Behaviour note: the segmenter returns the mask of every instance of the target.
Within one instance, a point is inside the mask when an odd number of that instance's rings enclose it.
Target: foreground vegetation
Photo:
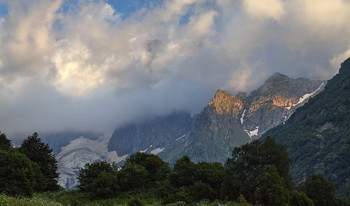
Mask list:
[[[36,133],[26,139],[19,148],[13,148],[5,135],[1,132],[0,139],[0,194],[0,205],[85,205],[89,206],[120,205],[136,206],[149,205],[223,205],[238,206],[261,205],[326,206],[348,205],[347,201],[335,197],[333,185],[320,175],[312,175],[297,185],[293,182],[289,170],[290,160],[284,147],[275,143],[270,137],[263,142],[257,140],[233,150],[232,157],[227,160],[225,165],[205,162],[193,163],[187,155],[175,162],[172,167],[155,155],[143,153],[136,153],[130,156],[121,168],[107,162],[98,162],[86,165],[80,172],[78,179],[80,183],[76,191],[64,191],[57,186],[57,163],[52,154],[52,150],[38,138]]]

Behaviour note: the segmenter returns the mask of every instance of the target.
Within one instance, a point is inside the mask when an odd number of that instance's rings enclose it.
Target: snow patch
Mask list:
[[[186,136],[186,135],[187,134],[183,135],[176,139],[175,142]]]
[[[145,150],[141,150],[138,152],[144,153],[149,149],[147,148]]]
[[[78,183],[76,178],[79,170],[85,166],[85,164],[105,160],[112,163],[113,162],[117,163],[125,160],[129,155],[118,156],[117,151],[108,151],[108,143],[113,133],[111,132],[100,137],[96,140],[92,140],[84,137],[80,137],[72,141],[66,146],[61,148],[61,152],[56,156],[58,163],[58,172],[61,174],[58,181],[61,186],[67,189],[73,189]]]
[[[245,131],[252,139],[253,137],[258,135],[259,126],[255,126],[257,127],[253,130],[252,131],[246,130]]]
[[[323,82],[314,92],[306,94],[299,98],[298,102],[293,106],[295,106],[303,102],[307,99],[312,96],[320,90],[324,84]]]
[[[242,114],[242,115],[240,119],[241,124],[243,125],[244,121],[244,117],[245,115],[246,109],[245,109]]]
[[[288,117],[289,116],[285,115],[284,116],[283,124],[285,124],[286,120],[287,122]]]
[[[149,153],[156,155],[163,151],[165,148],[157,148],[153,150]]]

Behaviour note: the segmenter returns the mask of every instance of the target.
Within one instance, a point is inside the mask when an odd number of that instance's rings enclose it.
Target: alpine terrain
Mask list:
[[[305,180],[306,176],[310,174],[316,173],[324,175],[327,179],[334,183],[338,194],[345,197],[350,198],[350,114],[350,59],[347,59],[341,66],[338,74],[329,80],[323,91],[313,98],[312,98],[302,107],[296,110],[285,124],[277,127],[267,132],[264,136],[271,136],[279,143],[283,144],[287,149],[292,160],[291,173],[298,182]]]
[[[167,146],[160,156],[171,163],[184,155],[188,155],[195,162],[207,161],[212,162],[217,161],[223,163],[231,154],[233,148],[249,142],[254,138],[258,138],[266,131],[276,126],[285,122],[296,109],[305,103],[307,99],[322,90],[326,81],[302,79],[304,78],[293,79],[280,73],[276,73],[269,77],[261,87],[256,90],[251,92],[247,97],[245,93],[239,93],[235,96],[226,91],[220,90],[216,92],[215,96],[198,116],[195,122],[193,130],[182,138]]]
[[[155,154],[172,163],[186,154],[195,162],[208,161],[213,162],[217,161],[223,163],[231,154],[233,148],[249,142],[253,139],[258,138],[266,131],[280,124],[284,123],[295,110],[306,102],[308,98],[322,90],[326,81],[302,79],[304,78],[294,79],[279,73],[275,73],[259,88],[247,95],[241,92],[234,96],[229,91],[218,90],[213,98],[202,112],[194,116],[186,112],[175,112],[168,115],[152,117],[143,121],[128,124],[120,127],[110,134],[102,135],[97,138],[91,138],[83,135],[64,145],[57,155],[59,165],[60,179],[61,186],[70,189],[77,185],[76,177],[79,170],[87,163],[104,160],[121,164],[127,157],[136,152],[143,152]]]

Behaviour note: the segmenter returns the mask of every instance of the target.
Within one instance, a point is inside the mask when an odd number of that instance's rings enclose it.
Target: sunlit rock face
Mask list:
[[[259,88],[251,92],[247,97],[245,93],[240,93],[234,95],[227,91],[222,90],[218,90],[213,98],[198,116],[194,124],[193,130],[182,138],[165,148],[159,155],[167,161],[173,162],[184,155],[188,155],[195,162],[207,161],[214,162],[212,161],[224,162],[231,154],[233,148],[249,142],[254,138],[258,138],[266,131],[276,126],[285,122],[296,109],[306,102],[308,98],[314,95],[323,89],[325,81],[302,79],[293,79],[283,74],[275,73]]]
[[[222,90],[218,90],[215,95],[215,96],[210,102],[208,105],[214,108],[215,108],[216,113],[220,115],[226,114],[228,115],[232,115],[232,117],[238,118],[239,114],[243,108],[243,104],[244,99],[242,99],[239,97],[234,96],[230,93],[227,91]]]

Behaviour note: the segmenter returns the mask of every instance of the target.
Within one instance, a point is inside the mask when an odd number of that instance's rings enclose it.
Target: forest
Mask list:
[[[247,206],[252,205],[333,206],[349,205],[346,199],[335,197],[333,184],[319,174],[312,174],[300,182],[294,182],[290,173],[290,159],[287,152],[283,146],[278,144],[270,137],[264,138],[264,141],[255,140],[240,147],[233,149],[231,156],[224,165],[214,162],[203,162],[195,163],[187,156],[180,158],[172,166],[155,155],[139,152],[131,155],[121,167],[104,161],[87,164],[78,174],[79,185],[75,190],[65,191],[58,184],[57,162],[50,147],[41,140],[36,132],[23,141],[19,147],[14,147],[4,133],[0,133],[0,205],[123,205],[226,205]]]

